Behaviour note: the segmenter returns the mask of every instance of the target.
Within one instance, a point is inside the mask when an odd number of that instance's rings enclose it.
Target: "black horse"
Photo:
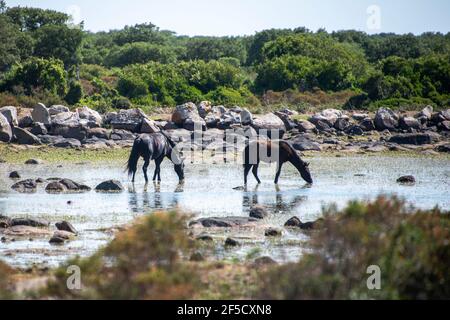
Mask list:
[[[309,168],[309,163],[303,161],[292,146],[292,145],[283,140],[277,141],[266,140],[268,141],[251,141],[244,151],[244,182],[247,186],[247,177],[251,169],[259,185],[261,182],[258,176],[258,170],[260,162],[277,162],[277,171],[275,179],[275,184],[278,184],[278,182],[282,167],[284,163],[289,162],[293,164],[299,172],[301,176],[307,183],[312,184],[313,182]]]
[[[162,132],[149,134],[143,134],[136,138],[133,145],[127,166],[129,176],[132,176],[132,182],[134,182],[137,169],[137,164],[140,157],[143,157],[144,161],[143,169],[145,181],[148,182],[147,170],[151,160],[155,161],[156,166],[153,178],[154,182],[158,177],[158,181],[161,181],[160,172],[160,166],[165,157],[169,158],[174,164],[174,168],[181,183],[184,179],[184,162],[180,155],[175,149],[176,145],[172,139]]]

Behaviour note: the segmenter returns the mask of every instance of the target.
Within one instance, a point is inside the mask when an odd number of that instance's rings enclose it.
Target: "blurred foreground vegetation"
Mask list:
[[[89,258],[71,260],[54,272],[46,288],[32,293],[30,298],[81,299],[304,299],[450,299],[450,213],[437,209],[422,211],[409,207],[397,198],[380,197],[371,203],[353,202],[340,212],[332,207],[324,211],[324,219],[319,228],[308,232],[311,237],[307,244],[312,250],[297,263],[257,266],[252,262],[190,261],[193,253],[198,252],[199,244],[187,235],[187,216],[176,212],[156,213],[139,219],[134,225],[119,233],[112,242]],[[4,264],[0,264],[0,298],[12,298],[10,276],[14,272]],[[68,276],[67,267],[72,265],[80,266],[82,276],[82,290],[69,290],[66,285]],[[372,265],[379,266],[381,273],[381,290],[367,290],[367,268]]]
[[[62,12],[24,7],[10,7],[2,0],[0,4],[0,106],[9,105],[31,107],[40,101],[46,104],[86,105],[99,111],[139,107],[150,113],[157,107],[170,107],[190,101],[197,103],[203,100],[209,100],[216,104],[244,106],[255,112],[261,112],[284,106],[303,111],[325,107],[371,109],[386,105],[395,109],[416,109],[429,104],[438,109],[450,106],[450,34],[427,33],[417,36],[413,35],[379,34],[372,35],[352,30],[328,33],[324,30],[311,31],[305,28],[264,30],[250,36],[230,37],[190,37],[178,35],[171,31],[161,30],[152,23],[139,24],[112,31],[92,33],[84,30],[84,24],[73,25],[69,16]]]

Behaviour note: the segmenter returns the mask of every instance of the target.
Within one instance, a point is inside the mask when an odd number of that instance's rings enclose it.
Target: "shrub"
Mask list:
[[[193,246],[185,231],[186,223],[186,217],[175,212],[169,213],[155,213],[141,219],[129,229],[118,234],[111,243],[94,255],[86,259],[75,259],[56,271],[55,279],[50,282],[44,293],[49,297],[58,298],[122,299],[187,299],[192,298],[197,287],[198,279],[197,271],[186,264],[182,264],[181,255],[188,252]],[[81,268],[83,289],[79,291],[67,289],[66,282],[67,275],[66,270],[69,265],[77,265]]]
[[[407,207],[400,199],[380,197],[372,203],[352,202],[342,212],[333,207],[326,211],[322,228],[312,234],[311,242],[313,253],[306,254],[299,262],[275,268],[262,276],[259,298],[280,299],[364,299],[368,298],[383,299],[450,299],[450,270],[447,265],[450,260],[450,213],[437,210],[422,211]],[[372,265],[378,265],[381,270],[381,290],[367,290],[367,268]]]
[[[81,85],[80,82],[76,81],[72,81],[69,86],[69,89],[67,94],[65,98],[65,101],[71,105],[75,105],[76,104],[80,101],[83,96],[83,90]]]

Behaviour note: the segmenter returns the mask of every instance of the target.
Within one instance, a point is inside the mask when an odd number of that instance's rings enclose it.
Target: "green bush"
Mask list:
[[[426,211],[416,210],[407,206],[400,199],[380,197],[372,203],[352,202],[342,212],[333,207],[326,211],[322,226],[311,234],[312,253],[305,254],[298,263],[290,264],[275,268],[261,276],[261,285],[258,298],[269,299],[421,299],[450,299],[450,269],[447,264],[450,259],[450,214],[437,209]],[[379,266],[381,271],[381,290],[367,290],[367,268],[372,265]]]
[[[76,104],[80,101],[83,96],[83,90],[81,84],[77,81],[73,81],[69,84],[69,88],[68,92],[65,97],[65,101],[71,105],[75,105]]]

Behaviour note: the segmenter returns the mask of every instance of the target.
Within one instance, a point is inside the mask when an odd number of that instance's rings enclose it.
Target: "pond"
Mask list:
[[[279,261],[293,261],[299,258],[307,247],[300,245],[308,237],[304,233],[286,230],[280,239],[265,239],[264,228],[271,226],[281,228],[288,219],[295,215],[303,221],[313,221],[321,216],[322,208],[334,203],[341,208],[349,201],[356,199],[369,200],[381,194],[397,194],[416,207],[427,209],[437,205],[445,210],[450,210],[450,159],[446,157],[414,157],[381,155],[365,156],[348,156],[338,157],[317,155],[307,159],[311,164],[311,170],[315,182],[312,187],[307,187],[292,165],[285,165],[278,188],[273,184],[275,166],[265,165],[260,168],[261,185],[257,186],[251,174],[247,190],[234,190],[235,187],[242,186],[243,170],[239,164],[199,164],[186,166],[186,181],[183,187],[177,186],[178,180],[171,164],[165,161],[162,168],[162,182],[159,186],[151,183],[145,187],[141,171],[137,176],[137,183],[133,186],[129,183],[123,164],[99,163],[65,164],[61,167],[46,164],[35,166],[0,164],[0,214],[12,217],[33,217],[46,219],[52,223],[63,220],[70,221],[80,233],[79,237],[63,246],[51,246],[47,239],[18,239],[12,242],[0,243],[0,258],[13,266],[26,267],[37,265],[55,266],[75,255],[89,255],[110,240],[113,235],[102,230],[128,223],[135,218],[159,209],[179,208],[184,212],[192,213],[193,217],[248,216],[251,205],[258,204],[266,206],[270,213],[269,217],[254,227],[231,230],[204,230],[218,240],[214,256],[219,259],[244,259],[253,254],[270,256]],[[14,182],[7,177],[12,170],[18,170],[23,178],[47,178],[56,177],[67,178],[94,187],[100,182],[111,179],[120,180],[128,190],[119,194],[107,194],[95,193],[51,195],[46,193],[42,185],[35,194],[21,194],[9,189]],[[417,182],[414,186],[403,186],[396,183],[397,178],[403,175],[415,175]],[[223,249],[223,240],[230,235],[242,242],[242,246],[232,249]]]

